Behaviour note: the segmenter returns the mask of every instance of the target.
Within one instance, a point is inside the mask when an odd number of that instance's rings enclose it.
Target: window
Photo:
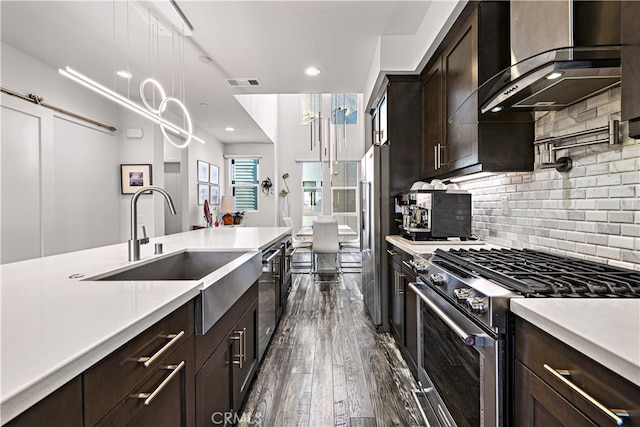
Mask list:
[[[231,186],[233,197],[235,195],[236,211],[258,211],[258,173],[259,159],[255,158],[236,158],[231,160]]]
[[[303,210],[302,225],[312,225],[313,221],[317,219],[318,216],[322,215],[322,187],[323,183],[322,174],[322,164],[319,162],[306,162],[302,164]]]
[[[323,215],[323,190],[325,200],[330,200],[330,213],[341,224],[348,225],[355,231],[359,230],[359,205],[358,172],[359,162],[338,162],[333,163],[330,169],[326,163],[314,162],[302,162],[302,179],[303,203],[302,222],[303,226],[310,226],[318,217]],[[330,186],[323,188],[323,182],[331,182]]]
[[[358,162],[335,162],[333,168],[332,183],[331,187],[332,193],[332,214],[339,224],[349,225],[353,229],[357,231],[359,229],[358,220]]]

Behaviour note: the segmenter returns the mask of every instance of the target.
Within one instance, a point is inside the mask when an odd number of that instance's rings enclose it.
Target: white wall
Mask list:
[[[119,241],[120,219],[118,204],[119,184],[117,134],[3,93],[2,98],[2,177],[2,230],[17,230],[14,235],[2,232],[2,263],[110,244]],[[32,93],[44,97],[45,102],[112,124],[117,124],[117,108],[110,102],[93,95],[86,89],[60,76],[56,70],[2,43],[1,62],[1,85],[24,95]],[[30,126],[34,132],[31,148],[34,161],[13,156],[12,151],[23,151],[23,139],[11,128],[19,125],[8,117],[8,111],[18,116],[34,118]],[[16,176],[26,175],[31,178],[29,187],[20,184]],[[31,239],[24,239],[22,233],[31,234]]]
[[[197,127],[194,132],[208,142],[204,145],[194,141],[187,149],[180,150],[164,143],[159,127],[63,77],[54,69],[8,45],[2,44],[1,85],[19,93],[43,95],[46,102],[113,125],[119,130],[112,132],[2,93],[2,190],[0,201],[3,236],[0,254],[2,263],[123,242],[130,238],[130,195],[120,195],[120,164],[152,164],[153,185],[163,186],[165,160],[181,162],[183,192],[174,196],[180,198],[184,210],[182,231],[190,230],[192,225],[202,225],[202,206],[197,205],[197,186],[196,161],[203,160],[219,166],[221,183],[225,182],[226,173],[223,158],[224,145]],[[138,223],[145,226],[149,237],[164,235],[165,200],[161,195],[143,196],[138,200]],[[126,129],[143,129],[142,139],[126,138]],[[16,176],[26,175],[23,185],[16,185]],[[24,148],[26,136],[30,142],[26,152]]]

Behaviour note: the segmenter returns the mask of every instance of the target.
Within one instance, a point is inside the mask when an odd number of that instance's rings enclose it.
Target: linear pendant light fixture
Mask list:
[[[193,139],[204,144],[206,142],[193,134],[193,127],[190,116],[186,108],[182,102],[176,98],[170,97],[164,97],[158,109],[155,110],[149,107],[145,108],[125,97],[85,76],[68,66],[63,69],[58,69],[59,73],[104,97],[111,100],[124,107],[159,125],[164,136],[170,143],[179,148],[185,148]],[[182,110],[185,118],[187,129],[182,128],[162,117],[162,113],[169,102],[176,103]],[[144,101],[143,89],[145,84],[150,82],[163,94],[163,89],[157,81],[150,79],[146,79],[141,85],[141,94]],[[180,144],[175,143],[167,134],[167,131],[186,139],[184,143]],[[145,99],[145,106],[148,105]]]

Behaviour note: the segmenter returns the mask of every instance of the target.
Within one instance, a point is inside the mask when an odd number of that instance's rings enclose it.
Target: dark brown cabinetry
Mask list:
[[[629,135],[634,138],[640,138],[640,33],[637,29],[637,24],[640,20],[640,2],[634,1],[621,1],[621,69],[622,73],[621,82],[621,91],[622,97],[621,101],[622,115],[622,120],[629,121]]]
[[[404,297],[405,287],[404,274],[402,270],[402,252],[390,244],[387,250],[388,258],[389,288],[388,292],[389,298],[389,306],[388,308],[390,329],[400,347],[404,346],[404,325],[405,321],[404,316]]]
[[[81,376],[78,376],[42,400],[25,412],[6,424],[6,427],[36,427],[41,426],[80,427],[83,425],[82,402],[82,381]]]
[[[190,302],[146,330],[95,365],[86,371],[83,376],[84,404],[84,425],[89,426],[96,425],[107,413],[117,406],[137,389],[137,386],[152,377],[156,379],[168,376],[166,359],[178,347],[187,343],[187,339],[194,334],[194,302]],[[184,359],[190,359],[192,366],[192,357],[187,354]]]
[[[533,143],[534,135],[533,118],[530,113],[513,113],[494,118],[489,114],[479,115],[479,105],[488,94],[482,83],[510,65],[509,50],[509,2],[470,2],[465,10],[422,73],[423,136],[422,141],[422,178],[468,174],[483,171],[526,171],[534,169]]]
[[[621,421],[625,426],[639,426],[637,415],[640,411],[640,388],[627,380],[524,320],[516,318],[515,404],[515,426],[580,426],[613,425]],[[620,409],[627,411],[632,417],[622,416]]]
[[[416,365],[418,349],[418,330],[417,295],[409,288],[409,283],[416,281],[416,276],[409,262],[414,257],[389,243],[387,251],[389,265],[388,269],[389,275],[389,309],[388,307],[390,329],[410,369],[417,377],[417,370]]]
[[[392,196],[409,189],[413,183],[420,178],[421,158],[421,131],[420,127],[421,111],[420,76],[401,76],[387,75],[383,92],[377,96],[380,100],[376,108],[372,112],[372,140],[375,145],[383,145],[388,144],[388,169],[389,173],[388,186],[388,193]],[[386,193],[385,188],[380,189]]]
[[[257,281],[222,318],[205,335],[196,337],[196,364],[201,367],[197,372],[195,381],[196,395],[196,425],[201,426],[233,424],[239,420],[237,414],[242,404],[257,368],[258,362],[257,324],[258,320],[258,286]]]

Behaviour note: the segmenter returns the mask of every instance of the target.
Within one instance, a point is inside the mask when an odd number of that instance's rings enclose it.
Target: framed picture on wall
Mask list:
[[[144,187],[152,185],[152,164],[120,164],[121,172],[121,194],[133,194]]]
[[[219,186],[215,185],[211,185],[210,188],[209,203],[212,205],[218,205],[219,203]]]
[[[197,162],[197,172],[198,182],[204,182],[208,183],[209,181],[209,164],[206,162],[199,160]]]
[[[209,187],[211,187],[207,184],[198,183],[197,192],[198,190],[198,205],[203,205],[205,201],[209,199]]]
[[[218,166],[211,164],[210,163],[209,168],[209,180],[210,184],[218,185],[219,183],[219,177],[218,179],[219,170]]]

